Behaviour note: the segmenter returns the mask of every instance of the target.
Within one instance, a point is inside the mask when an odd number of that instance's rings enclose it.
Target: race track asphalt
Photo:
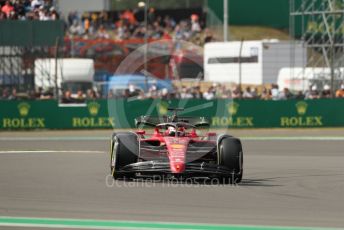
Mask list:
[[[284,226],[332,227],[344,228],[344,129],[325,129],[323,130],[239,130],[232,132],[243,138],[245,179],[237,186],[225,185],[174,184],[169,182],[155,183],[145,181],[127,182],[114,182],[109,175],[109,141],[110,131],[47,131],[25,132],[0,132],[0,216],[13,217],[68,218],[102,220],[122,220],[226,224]],[[8,227],[4,227],[0,225],[0,229],[13,229]]]

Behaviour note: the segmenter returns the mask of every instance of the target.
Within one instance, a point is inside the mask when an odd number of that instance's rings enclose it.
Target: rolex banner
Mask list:
[[[89,101],[84,104],[60,104],[56,101],[52,100],[32,101],[0,101],[0,129],[5,130],[28,129],[89,129],[112,128],[132,128],[136,125],[134,119],[142,115],[159,116],[169,115],[167,107],[181,107],[186,109],[179,115],[188,117],[190,116],[203,117],[209,120],[212,128],[281,128],[326,127],[344,127],[344,99],[327,99],[296,101],[298,100],[276,101],[248,100],[238,100],[234,101],[222,99],[209,101],[205,100],[172,100],[168,101],[160,100],[146,100],[118,99],[116,100],[103,100]]]

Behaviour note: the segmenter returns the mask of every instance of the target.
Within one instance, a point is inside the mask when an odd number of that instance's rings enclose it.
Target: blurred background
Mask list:
[[[244,98],[281,100],[290,98],[311,99],[326,97],[343,97],[344,93],[343,75],[344,29],[343,23],[344,9],[342,1],[334,0],[329,1],[289,0],[274,1],[270,0],[257,1],[189,0],[174,1],[102,0],[95,1],[87,0],[1,0],[0,27],[0,85],[1,99],[44,99],[57,98],[65,103],[83,101],[88,98],[116,98],[136,96],[140,98],[164,97],[173,98]],[[117,68],[135,49],[141,56],[140,64],[133,69]],[[148,47],[137,51],[144,44]]]

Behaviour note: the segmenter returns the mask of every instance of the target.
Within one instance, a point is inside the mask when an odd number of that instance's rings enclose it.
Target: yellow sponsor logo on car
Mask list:
[[[184,147],[184,145],[180,144],[173,144],[170,146],[174,149],[183,149]]]

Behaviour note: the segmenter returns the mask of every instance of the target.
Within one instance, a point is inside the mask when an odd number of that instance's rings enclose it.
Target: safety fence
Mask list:
[[[88,129],[111,128],[131,128],[135,126],[134,119],[142,115],[161,116],[169,114],[167,107],[182,107],[186,109],[180,115],[203,117],[209,120],[212,128],[286,128],[309,127],[344,127],[344,100],[340,99],[325,99],[301,101],[294,100],[278,101],[248,100],[227,100],[223,99],[207,101],[194,99],[190,100],[145,100],[116,99],[112,100],[101,100],[89,101],[84,104],[68,104],[62,105],[54,100],[30,101],[0,101],[0,130],[34,129]]]

